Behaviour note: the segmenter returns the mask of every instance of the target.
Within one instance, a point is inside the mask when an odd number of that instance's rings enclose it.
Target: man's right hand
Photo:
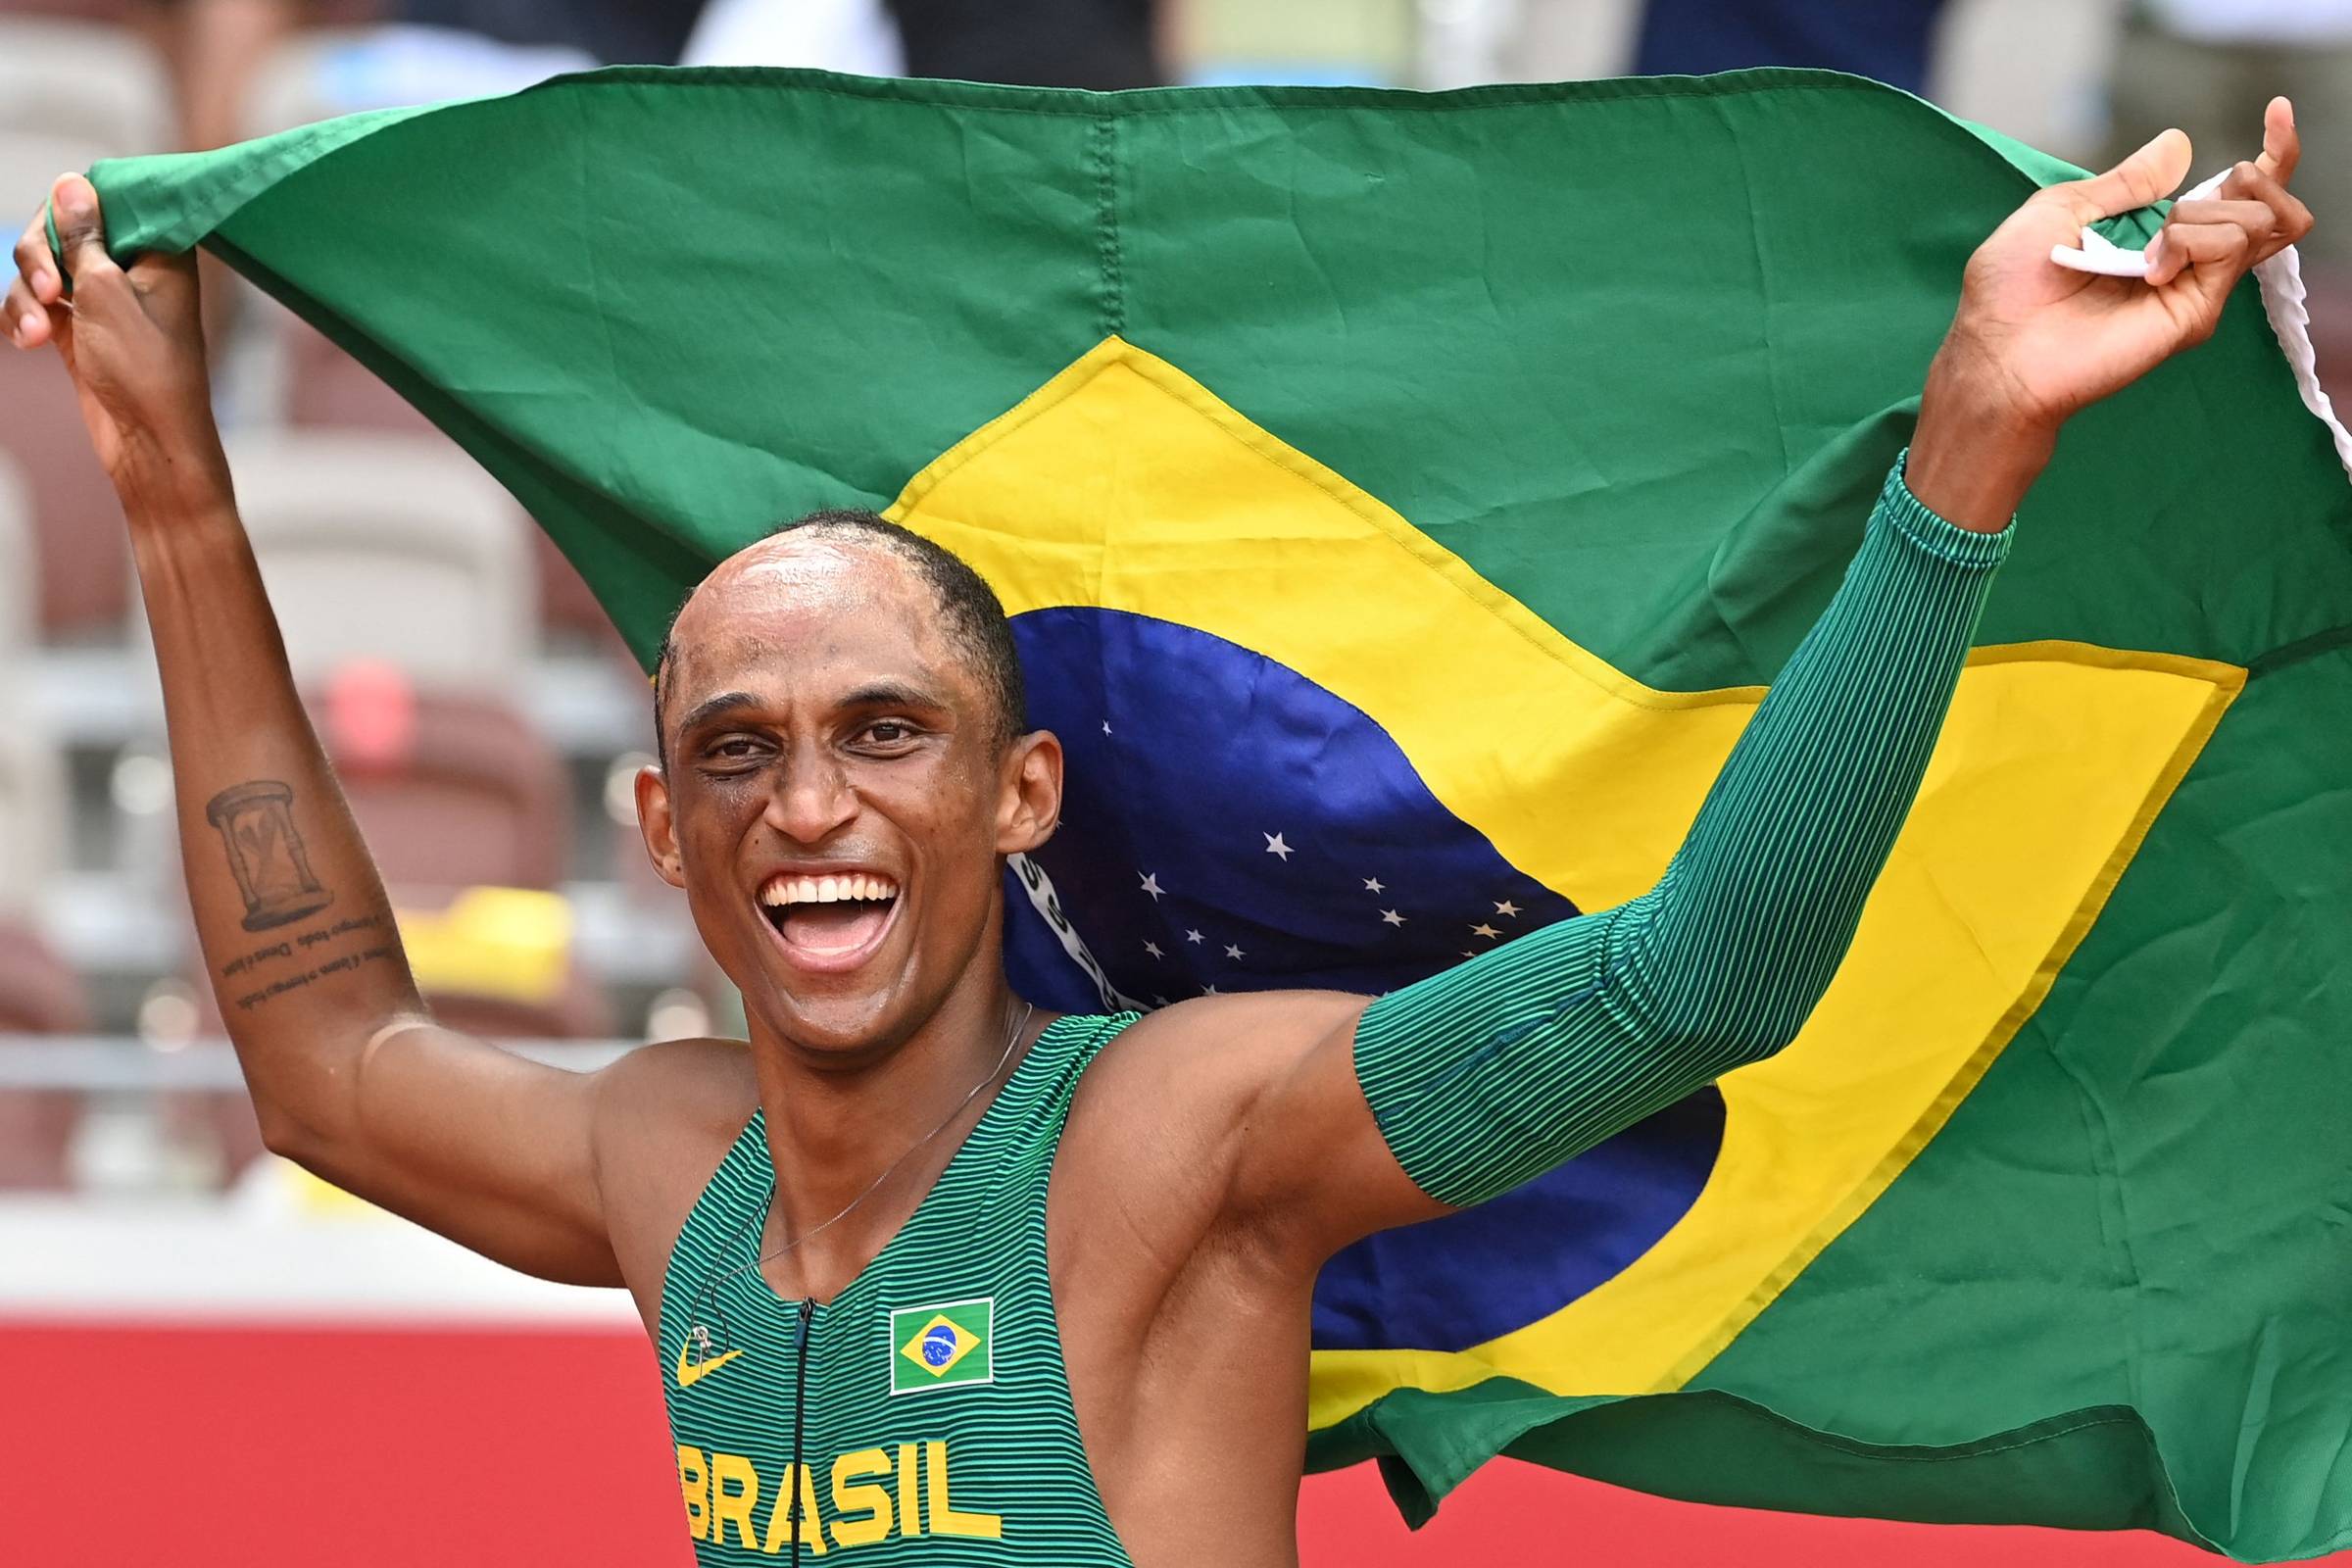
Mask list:
[[[146,507],[180,509],[222,501],[229,493],[227,468],[212,414],[194,256],[142,255],[126,270],[109,256],[97,193],[86,178],[73,173],[57,179],[51,197],[62,251],[75,287],[70,300],[48,241],[45,215],[36,214],[14,252],[18,273],[0,313],[10,340],[24,350],[54,342],[70,371],[96,453],[133,515]]]

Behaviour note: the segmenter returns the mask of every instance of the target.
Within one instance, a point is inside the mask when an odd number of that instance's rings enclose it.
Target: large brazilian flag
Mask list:
[[[1016,980],[1040,1004],[1086,1009],[1301,983],[1379,992],[1653,882],[1764,688],[1832,592],[1899,448],[1973,246],[2060,165],[1865,80],[1797,72],[1414,94],[1238,89],[1094,95],[777,73],[621,71],[559,79],[517,96],[341,121],[217,153],[106,164],[95,174],[122,249],[209,247],[380,372],[503,480],[571,556],[641,657],[711,562],[807,509],[869,505],[954,547],[987,571],[1012,611],[1041,723],[1069,747],[1065,831],[1007,876]],[[1315,1297],[1310,1453],[1323,1466],[1378,1455],[1410,1516],[1501,1451],[1679,1497],[1840,1513],[2157,1529],[2248,1560],[2316,1554],[2352,1533],[2352,494],[2321,404],[2288,363],[2301,314],[2291,261],[2233,298],[2217,338],[2076,421],[2028,505],[1925,785],[1838,979],[1795,1046],[1482,1209],[1373,1238],[1331,1262]]]

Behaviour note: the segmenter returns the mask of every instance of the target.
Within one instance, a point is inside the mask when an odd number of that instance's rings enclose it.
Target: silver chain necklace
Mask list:
[[[846,1217],[884,1184],[909,1158],[944,1132],[1003,1071],[1034,1011],[1034,1004],[1026,1004],[1008,1031],[1003,1052],[988,1073],[980,1079],[940,1122],[882,1169],[874,1180],[832,1216],[769,1251],[711,1278],[698,1296],[698,1303],[711,1299],[722,1285],[745,1272],[755,1270],[796,1249]],[[724,1250],[733,1250],[735,1242],[756,1218],[763,1221],[773,1203],[773,1184],[767,1201],[755,1207],[736,1228]],[[699,1310],[690,1332],[696,1343],[699,1355],[710,1353],[710,1336]]]

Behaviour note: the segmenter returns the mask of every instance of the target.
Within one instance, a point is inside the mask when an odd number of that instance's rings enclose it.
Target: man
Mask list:
[[[1772,687],[1659,886],[1626,905],[1556,924],[1379,1001],[1317,992],[1200,998],[1147,1016],[1038,1018],[1010,993],[1001,964],[1003,858],[1044,843],[1060,808],[1061,751],[1052,734],[1022,731],[1019,670],[995,598],[956,559],[864,514],[820,514],[728,559],[700,585],[673,624],[656,689],[661,762],[637,781],[645,844],[746,1002],[751,1042],[671,1041],[586,1076],[536,1065],[432,1025],[409,981],[381,890],[295,699],[212,425],[185,261],[109,259],[94,191],[69,176],[52,193],[72,303],[39,220],[25,234],[1,320],[20,347],[59,346],[129,520],[165,684],[189,886],[206,956],[270,1145],[339,1184],[522,1270],[630,1290],[660,1353],[688,1525],[705,1562],[856,1549],[876,1563],[1021,1558],[1058,1564],[1293,1562],[1311,1283],[1322,1260],[1356,1237],[1494,1197],[1793,1035],[1828,983],[1918,784],[2013,513],[2070,415],[2209,334],[2233,284],[2311,222],[2286,188],[2298,148],[2285,103],[2271,106],[2261,161],[2239,166],[2219,197],[2174,210],[2145,281],[2084,276],[2049,261],[2091,219],[2143,206],[2180,183],[2190,149],[2169,132],[2104,175],[2039,192],[1981,248],[1925,393],[1915,443],[1887,485],[1844,585]]]

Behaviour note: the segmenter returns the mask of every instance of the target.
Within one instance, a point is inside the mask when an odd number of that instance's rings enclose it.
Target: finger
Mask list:
[[[2297,243],[2311,231],[2314,220],[2308,208],[2270,173],[2255,163],[2238,163],[2221,188],[2224,198],[2260,200],[2275,214],[2275,228],[2257,260],[2264,260],[2287,246]]]
[[[2192,158],[2188,135],[2177,128],[2164,131],[2110,170],[2084,179],[2047,186],[2036,198],[2061,203],[2083,223],[2150,205],[2178,188],[2187,172]]]
[[[66,270],[77,290],[95,284],[103,284],[120,279],[120,270],[107,252],[103,220],[96,191],[85,177],[75,174],[61,176],[52,187],[51,206],[58,231],[58,247]]]
[[[2164,226],[2146,249],[2146,281],[2157,286],[2169,282],[2196,260],[2204,259],[2187,248],[2186,230],[2230,227],[2245,235],[2249,246],[2249,265],[2261,256],[2276,223],[2270,209],[2258,203],[2202,200],[2176,204]],[[2209,254],[2218,242],[2205,234],[2196,241]]]
[[[2283,96],[2274,98],[2265,109],[2264,150],[2258,162],[2264,171],[2282,184],[2290,181],[2300,157],[2300,144],[2291,102]]]
[[[2148,285],[2163,286],[2187,273],[2184,282],[2218,311],[2221,302],[2252,264],[2255,239],[2233,222],[2169,224],[2162,233],[2162,255],[2147,272]]]
[[[48,316],[41,303],[35,299],[25,278],[21,275],[8,286],[4,299],[0,299],[0,326],[5,326],[9,341],[21,348],[36,348],[47,340]]]
[[[2166,227],[2220,223],[2233,223],[2246,231],[2258,247],[2267,240],[2278,224],[2278,216],[2270,206],[2259,201],[2216,199],[2180,202],[2175,205],[2167,220]]]
[[[62,297],[62,283],[49,248],[45,213],[35,215],[14,249],[14,260],[20,279],[28,283],[35,299],[43,304],[53,303]]]
[[[5,326],[7,340],[18,349],[32,349],[42,346],[47,340],[45,312],[19,283],[11,286],[4,304],[0,304],[0,326]]]

